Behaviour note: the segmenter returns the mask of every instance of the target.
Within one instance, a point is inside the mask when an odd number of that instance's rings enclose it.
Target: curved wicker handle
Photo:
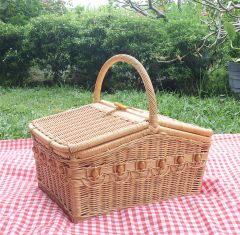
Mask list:
[[[109,59],[105,63],[102,67],[98,75],[96,83],[93,98],[94,96],[94,102],[100,102],[100,96],[102,84],[104,78],[107,72],[111,66],[117,62],[125,62],[129,64],[133,65],[140,75],[143,81],[146,91],[148,99],[149,113],[149,122],[151,126],[156,127],[158,126],[157,110],[156,99],[155,93],[150,79],[148,74],[143,66],[138,60],[131,56],[123,54],[119,54],[119,55],[114,56]]]

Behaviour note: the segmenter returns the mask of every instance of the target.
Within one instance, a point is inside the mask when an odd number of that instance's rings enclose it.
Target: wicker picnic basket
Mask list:
[[[98,76],[94,93],[94,103],[39,119],[33,121],[29,126],[33,139],[33,148],[36,164],[39,187],[68,214],[72,221],[76,223],[92,216],[108,213],[112,211],[167,199],[177,196],[190,195],[199,193],[210,146],[212,131],[182,122],[157,114],[157,107],[155,93],[150,78],[141,63],[131,56],[125,55],[116,55],[108,60],[103,66]],[[115,103],[105,101],[100,99],[101,85],[108,70],[115,62],[126,62],[134,66],[142,78],[148,98],[149,112]]]

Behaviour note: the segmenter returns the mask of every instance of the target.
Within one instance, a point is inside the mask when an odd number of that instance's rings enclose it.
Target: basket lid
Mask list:
[[[47,144],[59,151],[72,153],[92,147],[121,137],[147,129],[149,124],[146,118],[138,116],[117,108],[113,108],[101,103],[95,103],[87,105],[78,108],[69,110],[61,113],[45,117],[32,121],[29,127],[32,133],[41,141]]]
[[[156,134],[160,129],[178,135],[191,137],[185,133],[192,133],[191,138],[208,140],[212,133],[211,129],[206,129],[174,120],[157,114],[157,105],[155,93],[150,79],[146,71],[140,62],[131,56],[125,55],[118,55],[112,57],[104,64],[99,73],[96,83],[94,93],[94,103],[54,115],[35,120],[31,123],[29,127],[34,136],[43,143],[49,145],[55,150],[65,153],[74,153],[121,138],[125,141],[126,142],[130,140],[129,135],[132,138],[141,135],[149,134],[149,130]],[[149,112],[142,110],[127,107],[118,103],[112,103],[101,100],[100,95],[103,80],[109,68],[116,62],[126,62],[134,66],[142,78],[146,91],[148,102]],[[204,139],[199,137],[205,136]],[[126,136],[129,138],[122,138]]]
[[[114,103],[102,100],[101,102],[87,105],[35,120],[29,126],[31,131],[37,139],[58,151],[73,153],[90,148],[129,135],[148,129],[149,125],[149,112],[144,110],[129,107],[121,108],[119,110],[119,104]],[[212,130],[203,128],[176,120],[162,115],[158,115],[158,125],[171,129],[187,133],[191,133],[200,136],[210,137],[213,133]]]

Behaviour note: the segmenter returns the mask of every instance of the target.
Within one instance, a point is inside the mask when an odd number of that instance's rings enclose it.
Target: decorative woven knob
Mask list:
[[[144,161],[140,161],[138,164],[138,168],[141,170],[144,170],[146,167],[146,163]]]
[[[177,158],[177,163],[179,164],[183,164],[184,162],[184,158],[185,157],[181,156]]]
[[[162,170],[163,169],[166,167],[166,161],[163,159],[162,158],[159,162],[159,166]]]
[[[46,163],[46,156],[42,151],[40,154],[40,160],[44,162],[45,165]]]
[[[54,160],[50,159],[49,159],[48,163],[49,161],[49,166],[53,168],[55,167],[55,164]]]
[[[195,160],[198,164],[202,159],[202,158],[201,154],[196,154],[195,156]]]
[[[125,169],[124,170],[124,165],[118,165],[116,171],[117,169],[117,173],[122,174],[123,173]]]
[[[60,174],[63,175],[65,172],[65,168],[62,166],[61,165],[58,169]]]
[[[91,175],[93,178],[97,178],[99,175],[99,171],[97,169],[93,169],[91,173]]]

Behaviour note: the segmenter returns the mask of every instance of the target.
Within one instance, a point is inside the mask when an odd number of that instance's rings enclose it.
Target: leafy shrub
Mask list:
[[[94,86],[98,72],[105,61],[113,55],[121,53],[130,54],[142,62],[150,76],[156,89],[168,88],[184,90],[188,92],[195,91],[200,83],[209,77],[209,69],[214,70],[215,65],[223,63],[222,59],[227,53],[226,49],[219,48],[207,50],[203,48],[198,52],[195,48],[200,48],[203,43],[202,39],[207,33],[207,29],[200,19],[201,15],[198,9],[185,4],[180,12],[175,5],[171,4],[168,8],[168,22],[139,16],[130,12],[109,8],[87,11],[80,8],[66,14],[58,15],[53,14],[36,17],[21,30],[2,23],[2,28],[7,26],[9,35],[15,32],[16,39],[11,39],[16,45],[7,44],[1,48],[7,48],[3,55],[9,55],[9,60],[3,59],[6,68],[8,62],[9,69],[3,70],[2,75],[7,74],[15,69],[11,70],[14,60],[17,67],[25,63],[26,69],[20,72],[28,71],[29,61],[42,69],[49,68],[55,84],[61,81],[66,73],[72,78],[71,82],[77,83],[84,87],[90,88]],[[142,88],[142,82],[134,69],[126,64],[119,64],[114,66],[108,75],[104,85],[104,89]],[[13,53],[11,48],[17,48],[17,55]],[[167,60],[173,60],[170,64]],[[213,75],[211,79],[217,76]]]
[[[33,0],[29,1],[23,0],[0,0],[0,20],[1,20],[6,23],[18,24],[19,25],[26,24],[29,19],[31,18],[39,15],[42,9],[42,5],[40,0]]]
[[[79,32],[79,22],[76,21],[74,17],[70,18],[67,16],[45,15],[38,18],[32,20],[27,37],[29,53],[33,61],[41,68],[47,68],[49,65],[52,74],[54,83],[60,82],[61,77],[64,71],[66,71],[73,63],[70,58],[70,54],[75,50],[74,45],[74,41],[78,38]],[[78,51],[77,53],[82,53]]]
[[[74,40],[73,51],[71,51],[72,71],[73,77],[75,82],[85,87],[89,88],[93,86],[95,82],[98,73],[101,67],[106,60],[111,56],[104,46],[104,42],[107,40],[106,30],[109,25],[111,20],[103,14],[99,13],[95,19],[95,12],[86,12],[81,16],[79,28],[79,36],[78,40]]]
[[[67,10],[68,1],[58,0],[0,0],[0,20],[6,23],[10,23],[18,25],[23,25],[27,23],[28,23],[29,19],[38,16],[42,14],[57,13],[65,13]]]
[[[218,68],[217,68],[210,73],[206,80],[204,80],[203,87],[202,86],[203,91],[207,94],[214,95],[222,94],[226,94],[230,93],[230,91],[228,81],[228,74],[226,66],[222,66]]]
[[[0,79],[0,83],[3,84],[14,85],[19,84],[17,85],[23,84],[24,79],[27,78],[30,65],[30,59],[27,54],[24,47],[25,28],[21,27],[16,27],[10,24],[7,24],[0,22]]]
[[[201,77],[202,73],[207,71],[210,57],[209,52],[205,51],[198,54],[194,54],[195,49],[201,46],[203,37],[206,33],[207,29],[199,20],[199,13],[197,9],[191,9],[187,6],[180,13],[173,4],[167,22],[143,17],[123,11],[104,10],[96,12],[85,12],[82,16],[81,21],[80,32],[81,38],[75,46],[76,52],[81,51],[81,53],[75,55],[75,72],[87,80],[81,82],[91,87],[94,85],[96,75],[104,61],[111,56],[120,53],[125,53],[134,56],[142,62],[149,72],[155,87],[161,88],[164,80],[177,80],[176,87],[194,87]],[[136,73],[127,66],[114,66],[110,76],[118,80],[117,87],[125,77],[131,77],[129,86],[140,87],[140,81],[137,77]],[[188,55],[181,61],[177,60],[173,63],[165,63],[160,61],[174,59],[186,55]]]

